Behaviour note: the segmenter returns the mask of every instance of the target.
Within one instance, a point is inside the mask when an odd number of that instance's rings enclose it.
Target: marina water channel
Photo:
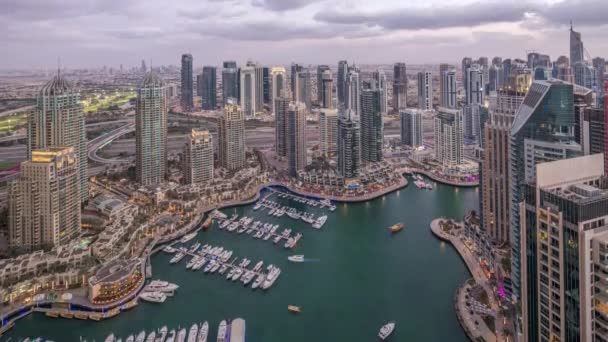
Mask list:
[[[24,336],[42,336],[55,341],[103,341],[110,332],[120,336],[136,334],[143,329],[150,331],[164,326],[189,328],[192,323],[210,321],[209,341],[215,341],[219,321],[239,317],[246,319],[247,341],[279,342],[330,341],[376,341],[379,327],[389,321],[397,322],[393,341],[468,341],[456,318],[453,301],[455,291],[470,275],[454,248],[438,240],[430,233],[429,224],[434,217],[443,216],[460,219],[466,210],[478,208],[478,194],[476,189],[461,189],[439,184],[432,190],[419,189],[411,184],[406,188],[366,203],[339,204],[334,212],[272,195],[269,200],[320,216],[328,214],[328,220],[319,231],[308,223],[285,216],[278,218],[267,215],[268,209],[253,210],[253,205],[221,210],[228,215],[248,216],[260,221],[280,225],[279,231],[289,228],[304,235],[293,249],[285,249],[282,242],[275,244],[271,240],[255,239],[250,235],[220,230],[217,221],[210,230],[200,232],[196,238],[184,245],[189,246],[196,241],[233,250],[236,257],[251,259],[253,264],[260,260],[281,267],[282,273],[274,285],[266,291],[245,286],[239,281],[227,281],[224,276],[186,269],[187,257],[178,264],[170,265],[171,254],[160,252],[152,256],[153,279],[163,279],[179,285],[177,293],[161,304],[143,302],[133,309],[107,321],[98,322],[47,318],[41,314],[31,315],[18,321],[14,329],[3,338],[17,340]],[[400,232],[392,235],[387,227],[402,221],[406,227]],[[287,256],[303,253],[307,261],[300,263],[288,262]],[[302,309],[298,314],[288,312],[287,305],[296,305]]]

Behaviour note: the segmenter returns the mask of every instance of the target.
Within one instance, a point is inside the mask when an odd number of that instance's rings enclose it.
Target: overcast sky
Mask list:
[[[582,34],[586,48],[592,56],[608,57],[608,0],[0,0],[0,69],[54,67],[58,56],[65,67],[118,66],[121,62],[126,67],[138,65],[142,59],[152,60],[154,64],[178,64],[182,53],[191,52],[196,66],[220,64],[222,60],[233,59],[239,62],[252,59],[268,65],[298,62],[303,64],[336,63],[340,58],[359,63],[390,63],[401,61],[412,64],[448,62],[457,63],[465,56],[485,56],[522,57],[531,50],[550,54],[553,60],[560,55],[568,55],[568,32],[570,19]]]

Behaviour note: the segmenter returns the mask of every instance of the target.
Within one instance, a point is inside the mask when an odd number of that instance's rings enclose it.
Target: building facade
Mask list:
[[[183,54],[181,57],[181,103],[182,109],[186,111],[190,111],[194,108],[193,95],[193,58],[191,54]]]
[[[378,89],[363,89],[361,95],[361,113],[360,117],[361,129],[361,159],[364,164],[379,162],[383,160],[383,120],[381,110],[382,92]]]
[[[78,157],[73,147],[50,147],[46,149],[32,151],[29,160],[21,163],[20,174],[18,179],[10,183],[8,188],[9,208],[9,247],[29,252],[40,249],[49,249],[53,247],[67,245],[70,240],[80,236],[81,228],[81,216],[79,170]]]
[[[485,90],[484,92],[485,83],[484,74],[482,68],[477,64],[472,64],[466,71],[467,76],[466,81],[465,87],[466,97],[466,104],[470,105],[477,104],[484,105],[484,98]]]
[[[303,170],[307,164],[306,130],[306,122],[307,108],[305,104],[296,102],[290,104],[287,113],[287,146],[288,170],[290,177],[296,177],[299,170]]]
[[[335,155],[337,151],[337,141],[338,119],[338,112],[336,109],[322,108],[319,113],[319,123],[320,145],[321,154],[326,157],[330,157]]]
[[[257,84],[256,79],[256,68],[252,66],[247,66],[240,69],[240,105],[243,112],[246,118],[254,118],[256,113],[257,106],[257,101],[258,97],[256,93]]]
[[[332,74],[330,70],[325,70],[321,76],[320,85],[320,92],[319,96],[320,96],[319,104],[321,108],[325,108],[329,109],[334,108],[333,93],[333,78]]]
[[[214,169],[214,158],[213,141],[212,136],[208,130],[202,130],[192,129],[191,133],[184,147],[183,156],[183,162],[184,184],[197,184],[207,182],[213,179]]]
[[[322,107],[323,101],[323,96],[324,91],[323,84],[323,77],[325,72],[328,71],[330,76],[331,76],[331,71],[329,66],[327,65],[318,65],[317,68],[316,80],[317,94],[317,104],[321,107]]]
[[[360,75],[358,69],[355,67],[351,67],[347,75],[344,91],[344,107],[346,110],[350,110],[354,111],[357,116],[361,114],[361,88]]]
[[[288,97],[287,84],[286,71],[284,67],[273,67],[271,70],[271,106],[272,114],[276,116],[275,100],[284,97]]]
[[[358,176],[361,165],[361,132],[359,119],[352,109],[340,113],[338,121],[338,141],[337,145],[338,151],[338,172],[345,178],[354,178]]]
[[[462,164],[463,154],[463,136],[461,119],[462,115],[462,110],[438,107],[437,114],[434,119],[434,134],[435,156],[436,160],[440,162],[445,167],[454,167]]]
[[[403,145],[407,145],[413,148],[423,146],[423,112],[418,109],[405,109],[400,111],[401,128],[400,130],[401,142]]]
[[[456,108],[457,103],[456,101],[457,97],[456,74],[456,70],[448,66],[446,70],[440,73],[440,105],[445,108]]]
[[[230,171],[235,171],[244,168],[246,164],[245,125],[245,118],[243,112],[233,99],[229,99],[227,104],[224,108],[223,116],[219,120],[219,157],[220,165]]]
[[[80,197],[83,202],[88,199],[88,179],[87,170],[88,166],[87,145],[83,108],[80,99],[80,93],[74,89],[71,84],[59,73],[43,86],[39,92],[36,101],[36,107],[33,113],[28,118],[27,159],[31,158],[33,150],[45,149],[55,146],[62,146],[73,147],[78,159],[78,163],[80,187]]]
[[[337,79],[336,85],[337,91],[338,103],[344,106],[346,97],[345,93],[347,76],[348,72],[348,68],[349,68],[347,60],[342,60],[338,62]]]
[[[394,112],[398,113],[402,109],[407,108],[407,89],[408,81],[406,71],[406,63],[395,63],[393,73],[393,86],[392,103]]]
[[[164,182],[167,169],[167,107],[165,83],[156,73],[152,71],[146,74],[137,90],[136,111],[135,119],[136,125],[136,174],[137,182],[143,185],[152,185]]]
[[[222,78],[222,104],[225,105],[228,103],[228,99],[239,99],[239,84],[240,80],[236,62],[232,61],[226,61],[223,63]]]
[[[207,110],[212,110],[216,109],[217,105],[217,99],[216,82],[217,84],[216,67],[204,66],[201,79],[201,99],[202,109]]]
[[[418,108],[424,110],[433,110],[432,102],[433,98],[432,83],[432,76],[431,72],[425,71],[418,73],[417,78],[418,76]]]
[[[279,97],[274,100],[275,116],[275,149],[277,156],[282,157],[287,157],[287,114],[289,107],[290,101],[285,97]]]

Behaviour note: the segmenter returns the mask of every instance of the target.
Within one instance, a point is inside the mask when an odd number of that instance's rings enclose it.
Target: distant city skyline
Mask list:
[[[242,65],[248,58],[266,65],[286,65],[292,62],[335,65],[341,58],[361,64],[405,62],[409,64],[417,64],[446,62],[456,64],[462,56],[494,56],[519,57],[532,50],[551,55],[552,60],[569,53],[567,32],[571,19],[576,30],[582,33],[586,48],[592,56],[608,56],[608,41],[604,38],[608,24],[608,2],[600,0],[532,0],[511,2],[463,0],[457,3],[445,0],[430,0],[424,6],[407,4],[396,0],[385,0],[371,3],[361,0],[188,0],[175,4],[157,0],[121,2],[117,1],[25,1],[7,0],[0,5],[0,18],[5,24],[0,27],[0,43],[4,48],[1,69],[53,68],[59,56],[65,68],[75,68],[124,65],[128,67],[139,65],[142,59],[153,61],[155,65],[179,65],[179,54],[192,53],[195,69],[205,65],[219,66],[223,60],[237,60]]]

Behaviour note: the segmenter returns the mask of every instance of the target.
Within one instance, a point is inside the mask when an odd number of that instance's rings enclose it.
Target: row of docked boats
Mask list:
[[[117,337],[112,333],[106,337],[105,342],[187,342],[207,342],[209,333],[209,324],[206,320],[204,323],[197,324],[193,323],[189,330],[185,328],[169,329],[165,326],[157,330],[154,330],[148,333],[144,329],[136,335],[130,335],[124,339]],[[226,322],[224,319],[218,328],[218,334],[217,341],[225,341],[226,335]]]
[[[268,214],[272,216],[280,217],[286,215],[291,218],[295,220],[301,220],[312,225],[314,228],[319,229],[324,225],[328,217],[325,215],[319,216],[316,220],[314,214],[301,211],[291,207],[286,206],[282,206],[278,203],[267,199],[264,199],[257,203],[259,204],[261,202],[260,206],[263,206],[269,208]]]
[[[144,287],[143,291],[139,294],[139,298],[146,301],[156,303],[162,303],[169,297],[173,296],[175,291],[180,287],[178,285],[161,280],[154,280]]]
[[[334,211],[336,208],[336,206],[332,204],[330,200],[328,199],[322,199],[319,201],[298,196],[286,193],[280,192],[278,192],[278,197],[281,198],[288,198],[300,203],[308,205],[315,207],[319,206],[321,208],[328,207],[330,211]]]
[[[245,216],[241,217],[237,222],[238,215],[233,217],[220,223],[219,228],[231,232],[236,232],[237,234],[241,234],[245,233],[252,236],[254,238],[266,240],[272,240],[275,244],[279,243],[282,239],[286,240],[284,247],[287,248],[293,248],[302,236],[303,235],[299,233],[292,237],[291,234],[291,229],[285,229],[280,233],[278,232],[279,226],[278,224],[273,225],[270,223],[265,223],[258,221],[253,222],[253,218]]]
[[[423,177],[417,174],[412,174],[412,178],[414,179],[414,183],[418,189],[427,189],[431,190],[434,188],[432,184],[424,181]]]

